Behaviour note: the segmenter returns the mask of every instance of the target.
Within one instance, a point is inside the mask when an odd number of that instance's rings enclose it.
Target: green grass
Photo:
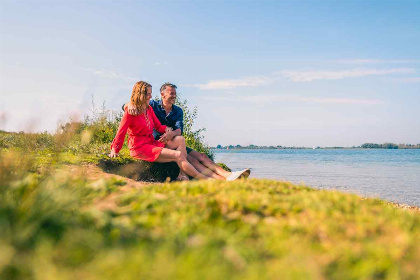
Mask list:
[[[0,152],[0,278],[5,279],[388,279],[418,279],[420,275],[420,212],[400,209],[376,199],[364,199],[355,195],[320,190],[269,180],[246,180],[233,182],[201,181],[147,185],[140,188],[125,187],[127,180],[121,177],[87,179],[85,167],[70,168],[60,158],[67,154],[34,156],[9,150]],[[113,205],[104,209],[98,206],[105,201],[113,201]],[[77,163],[77,157],[68,161]]]

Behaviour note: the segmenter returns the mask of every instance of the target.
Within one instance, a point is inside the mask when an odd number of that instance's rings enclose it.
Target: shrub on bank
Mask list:
[[[202,134],[205,130],[205,128],[201,128],[197,130],[193,130],[193,126],[198,113],[197,107],[194,107],[191,111],[188,106],[187,100],[183,100],[178,97],[177,96],[176,105],[182,108],[184,113],[183,118],[184,126],[184,130],[183,135],[185,138],[187,146],[201,153],[205,153],[208,157],[214,160],[214,154],[210,147],[205,143],[204,138]]]
[[[0,130],[0,149],[8,149],[15,148],[27,150],[42,150],[50,148],[54,145],[54,140],[52,135],[46,132],[40,133],[8,132]]]

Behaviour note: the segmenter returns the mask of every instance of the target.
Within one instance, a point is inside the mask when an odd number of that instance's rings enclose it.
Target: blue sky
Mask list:
[[[301,146],[350,146],[370,142],[420,143],[420,1],[118,1],[2,1],[0,3],[0,129],[15,131],[23,130],[54,131],[59,120],[81,117],[88,112],[92,94],[97,105],[105,102],[107,108],[117,110],[130,98],[132,85],[139,80],[146,80],[154,86],[153,93],[157,96],[160,85],[167,81],[177,84],[179,94],[199,110],[196,128],[206,127],[206,141],[212,145],[242,144]]]

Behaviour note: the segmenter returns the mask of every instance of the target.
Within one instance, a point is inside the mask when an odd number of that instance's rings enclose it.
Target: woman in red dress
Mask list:
[[[140,81],[134,85],[131,97],[131,103],[136,106],[141,114],[136,116],[128,114],[126,108],[117,133],[111,145],[111,150],[110,157],[116,157],[124,144],[125,135],[129,133],[128,146],[130,150],[130,155],[137,159],[153,162],[158,162],[162,163],[175,161],[178,165],[180,169],[190,176],[199,179],[208,179],[210,178],[198,172],[186,159],[187,155],[185,143],[185,139],[181,136],[176,136],[170,142],[164,143],[154,139],[153,134],[153,128],[162,134],[171,128],[161,124],[155,115],[153,109],[149,106],[149,102],[152,96],[152,86],[146,82]]]

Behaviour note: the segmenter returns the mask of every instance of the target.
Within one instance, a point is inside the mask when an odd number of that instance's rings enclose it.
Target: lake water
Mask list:
[[[289,181],[295,183],[303,183],[309,186],[326,189],[334,189],[342,191],[357,193],[363,196],[378,197],[390,201],[402,203],[414,206],[420,206],[420,149],[407,149],[403,150],[371,149],[330,149],[300,150],[296,149],[280,150],[223,150],[215,149],[215,161],[224,163],[234,170],[242,169],[248,167],[252,170],[251,177],[258,178],[265,178]]]

